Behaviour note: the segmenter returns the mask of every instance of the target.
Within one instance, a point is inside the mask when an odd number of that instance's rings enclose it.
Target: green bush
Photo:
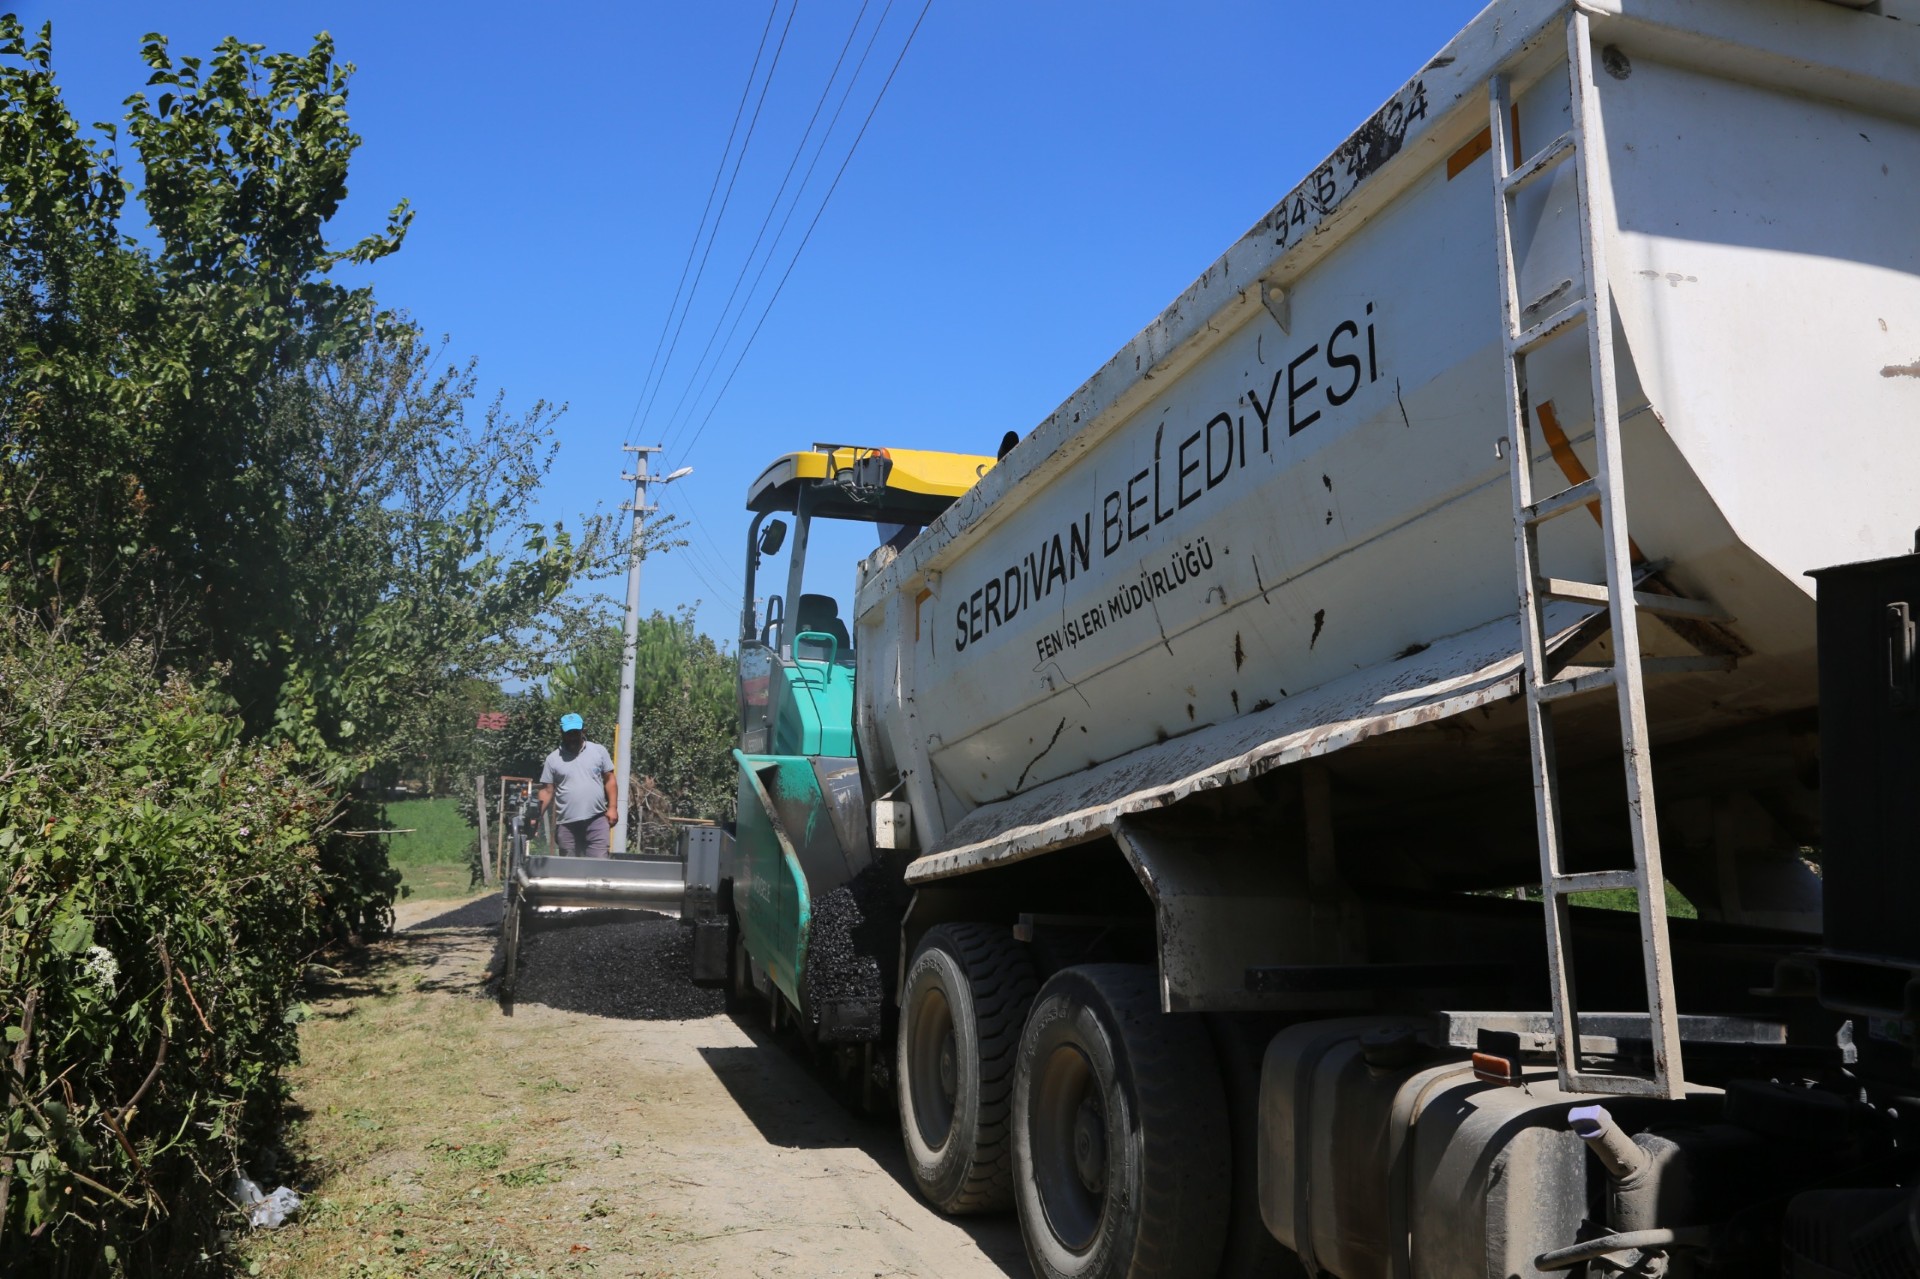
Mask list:
[[[392,907],[402,883],[401,873],[390,864],[388,842],[383,836],[349,835],[341,832],[378,830],[385,826],[384,808],[378,798],[351,790],[339,798],[333,827],[318,838],[318,859],[321,882],[321,928],[331,940],[353,942],[390,932],[394,918]]]
[[[332,806],[327,792],[282,749],[248,742],[212,692],[154,672],[150,652],[45,632],[34,623],[0,616],[0,866],[9,890],[0,922],[0,1015],[5,1021],[6,1156],[0,1163],[0,1271],[54,1275],[188,1272],[204,1259],[222,1190],[238,1165],[240,1143],[280,1100],[280,1070],[297,1056],[298,992],[309,945],[325,922],[327,878],[318,844]]]

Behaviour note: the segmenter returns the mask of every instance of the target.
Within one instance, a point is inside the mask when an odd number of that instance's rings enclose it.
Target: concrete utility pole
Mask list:
[[[641,570],[644,553],[644,519],[647,512],[646,491],[649,480],[648,462],[657,447],[623,445],[623,451],[638,455],[634,474],[622,476],[635,484],[635,498],[628,508],[632,513],[632,529],[625,605],[624,632],[615,757],[617,820],[610,834],[610,850],[620,853],[628,852],[627,834],[630,815],[633,708],[636,672]]]
[[[650,482],[670,483],[692,473],[692,467],[683,467],[657,480],[649,474],[648,461],[661,447],[623,445],[623,450],[638,455],[635,472],[622,478],[635,483],[635,497],[629,508],[633,515],[624,622],[624,635],[615,758],[617,820],[610,834],[610,851],[623,853],[629,850],[627,835],[629,818],[633,817],[634,845],[639,848],[642,819],[631,812],[631,770],[641,570],[644,554],[644,518],[655,509],[647,504],[647,487]]]

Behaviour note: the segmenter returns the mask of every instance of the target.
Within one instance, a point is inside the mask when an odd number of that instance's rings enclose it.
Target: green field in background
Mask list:
[[[450,798],[391,801],[386,806],[387,828],[409,832],[388,836],[389,861],[400,872],[409,896],[417,898],[465,897],[472,892],[468,857],[478,837],[462,817],[457,800]]]

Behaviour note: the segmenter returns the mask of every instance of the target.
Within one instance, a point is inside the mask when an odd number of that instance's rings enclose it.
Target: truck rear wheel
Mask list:
[[[1005,927],[963,923],[938,925],[929,930],[917,948],[902,990],[896,1076],[903,1139],[910,1169],[922,1196],[948,1214],[980,1213],[1007,1207],[1012,1198],[1009,1120],[1015,1055],[1026,1013],[1038,984],[1030,956]]]
[[[1050,978],[1035,999],[1020,1042],[1014,1104],[1015,1191],[1023,1238],[1034,1272],[1045,1279],[1159,1279],[1213,1275],[1221,1257],[1227,1229],[1231,1153],[1215,1055],[1200,1018],[1162,1014],[1151,968],[1103,963],[1064,969]]]

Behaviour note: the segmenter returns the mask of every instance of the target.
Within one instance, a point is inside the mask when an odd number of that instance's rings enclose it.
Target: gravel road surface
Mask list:
[[[489,1063],[472,1086],[441,1076],[418,1087],[460,1088],[473,1099],[457,1118],[470,1141],[505,1143],[507,1164],[536,1157],[566,1173],[547,1186],[496,1171],[484,1183],[488,1199],[518,1196],[523,1207],[500,1221],[435,1196],[448,1161],[454,1116],[383,1114],[334,1067],[324,1086],[343,1092],[340,1102],[312,1083],[309,1104],[349,1116],[346,1132],[378,1153],[337,1160],[317,1193],[334,1198],[345,1221],[401,1195],[412,1246],[457,1250],[482,1226],[543,1272],[624,1275],[985,1279],[1030,1273],[1012,1218],[945,1219],[912,1192],[894,1124],[856,1117],[835,1101],[792,1042],[769,1037],[762,1017],[721,1015],[719,994],[686,984],[686,934],[676,919],[647,912],[584,911],[542,916],[523,938],[519,990],[509,1009],[492,1000],[486,974],[497,962],[499,897],[462,903],[404,902],[385,980],[385,1010],[371,1002],[360,1015],[393,1017],[393,1051],[369,1058],[368,1075],[391,1089],[409,1068],[397,1028],[443,1019],[439,1037],[462,1044],[455,1057]],[[266,1274],[348,1274],[321,1260],[345,1249],[312,1236],[285,1255],[265,1247]],[[354,1014],[330,1006],[312,1033],[346,1033]]]

